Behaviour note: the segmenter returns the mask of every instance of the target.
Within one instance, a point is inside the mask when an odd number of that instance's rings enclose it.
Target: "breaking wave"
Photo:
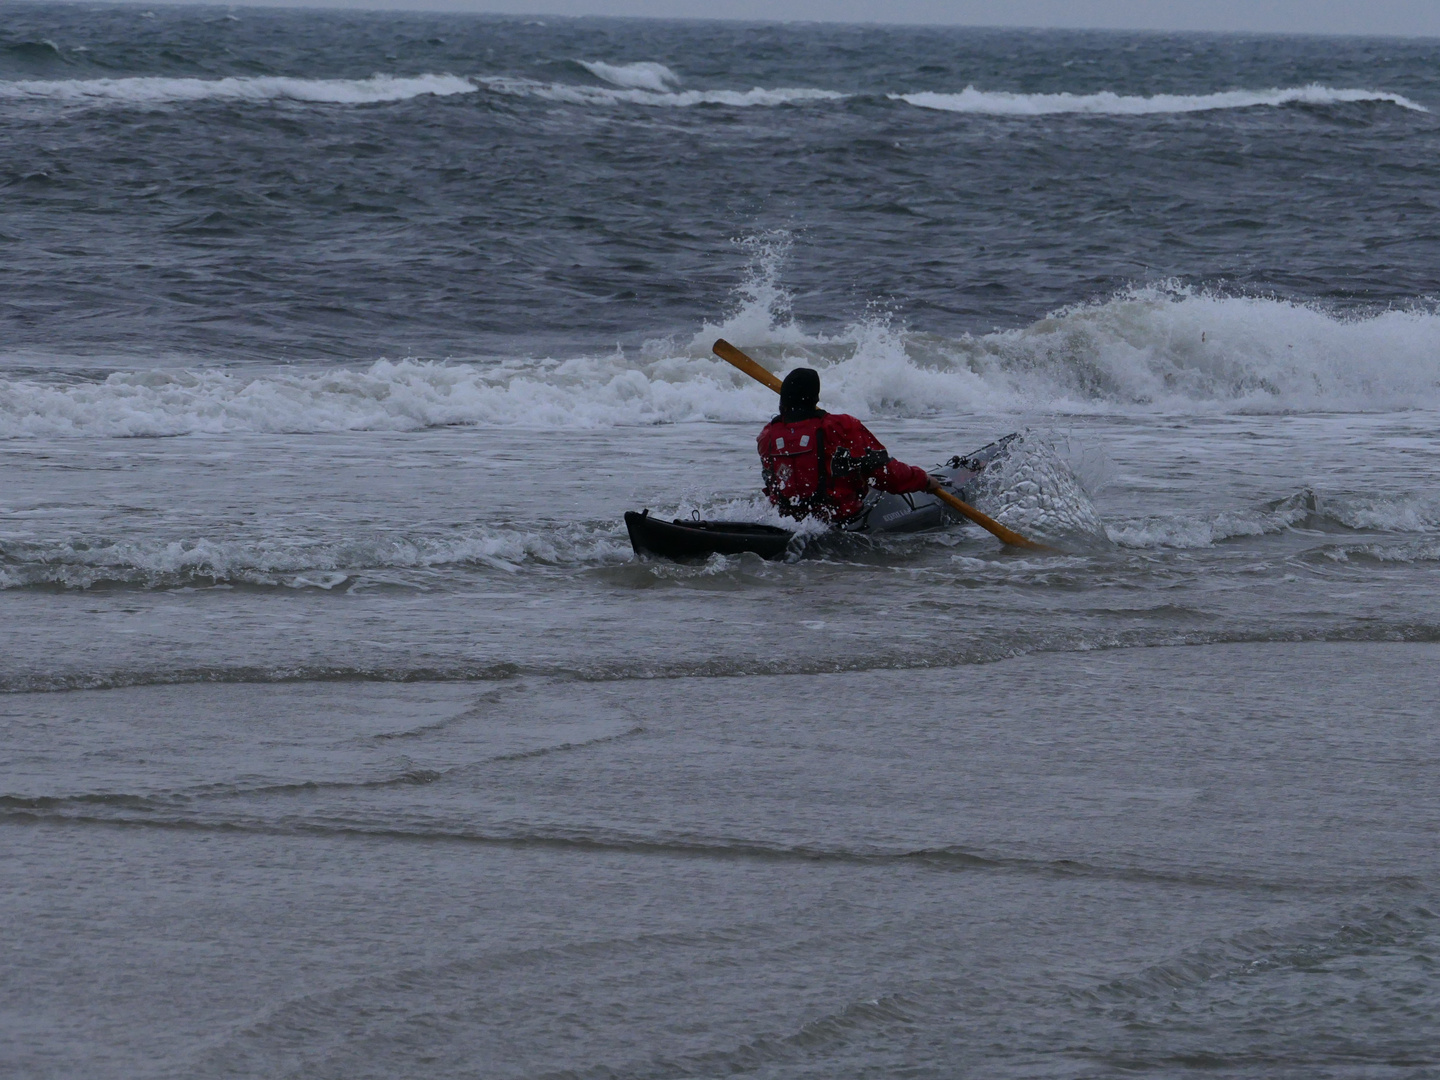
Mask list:
[[[480,84],[497,93],[519,97],[531,97],[566,104],[601,106],[627,104],[667,107],[689,107],[704,105],[738,107],[770,107],[839,100],[848,96],[839,92],[812,88],[754,88],[747,90],[671,90],[657,78],[652,85],[642,85],[637,77],[616,86],[602,87],[539,81],[505,76],[489,76],[476,79]]]
[[[143,436],[241,432],[290,433],[353,430],[415,430],[437,426],[478,424],[589,427],[685,421],[710,418],[748,420],[766,412],[768,389],[739,386],[718,364],[687,357],[644,361],[617,355],[556,363],[536,362],[517,367],[422,361],[380,361],[362,368],[260,374],[216,369],[114,373],[99,383],[52,384],[22,379],[0,379],[0,437]]]
[[[734,317],[703,329],[688,342],[651,341],[642,350],[568,359],[455,362],[384,359],[362,367],[121,371],[95,382],[0,377],[0,438],[409,430],[448,425],[502,425],[586,428],[700,421],[757,422],[774,413],[773,395],[709,354],[714,337],[725,336],[776,371],[806,363],[822,370],[826,406],[861,416],[924,417],[961,413],[1155,413],[1389,411],[1440,406],[1440,315],[1423,307],[1348,318],[1280,299],[1219,296],[1178,287],[1134,288],[1103,302],[1066,308],[1023,328],[952,338],[903,331],[882,320],[863,320],[834,335],[806,333],[786,313],[784,289],[752,280]]]
[[[478,86],[469,79],[445,74],[429,74],[412,77],[376,76],[364,79],[309,79],[286,77],[230,77],[214,79],[175,77],[134,77],[89,79],[0,81],[0,101],[47,101],[65,104],[90,104],[155,105],[212,100],[247,102],[289,101],[359,105],[404,100],[424,95],[445,96],[475,92]]]
[[[0,101],[146,106],[215,100],[257,103],[279,101],[360,105],[405,100],[425,95],[441,97],[486,90],[502,94],[585,106],[642,105],[662,107],[723,106],[740,108],[811,104],[867,97],[949,112],[1023,117],[1062,114],[1123,116],[1285,106],[1294,104],[1325,105],[1366,102],[1389,104],[1421,113],[1430,110],[1403,95],[1378,90],[1334,88],[1313,84],[1301,87],[1228,91],[1208,94],[1133,96],[1104,91],[1089,94],[988,91],[969,86],[960,92],[850,93],[812,87],[680,90],[681,77],[664,64],[647,61],[622,64],[579,59],[575,65],[607,86],[542,81],[509,75],[461,76],[435,73],[404,77],[380,75],[359,79],[316,79],[282,76],[204,78],[147,76],[109,78],[0,80]]]
[[[980,90],[971,85],[959,93],[921,92],[888,96],[919,107],[953,112],[1013,116],[1035,116],[1070,113],[1115,116],[1180,113],[1281,106],[1294,104],[1323,105],[1363,102],[1387,103],[1418,112],[1430,111],[1403,95],[1364,89],[1338,89],[1312,84],[1301,87],[1253,91],[1239,90],[1197,95],[1162,94],[1150,96],[1120,95],[1110,91],[1087,94],[1059,93],[1020,93]]]
[[[959,93],[925,92],[883,94],[885,99],[927,109],[964,113],[1021,117],[1063,114],[1126,116],[1274,107],[1297,104],[1329,105],[1367,102],[1389,104],[1417,112],[1430,110],[1403,95],[1378,90],[1338,88],[1312,84],[1300,87],[1217,92],[1212,94],[1135,96],[1106,91],[1088,94],[985,91],[970,85]],[[478,81],[494,91],[580,105],[630,104],[681,107],[699,105],[770,106],[844,100],[877,95],[803,87],[738,90],[676,90],[681,79],[663,64],[641,63],[618,66],[582,60],[579,66],[612,86],[602,87],[543,82],[506,76],[482,77]]]
[[[639,62],[621,65],[614,65],[600,61],[578,61],[579,65],[596,77],[615,86],[653,91],[662,93],[679,84],[681,80],[672,70],[662,64],[651,62]]]

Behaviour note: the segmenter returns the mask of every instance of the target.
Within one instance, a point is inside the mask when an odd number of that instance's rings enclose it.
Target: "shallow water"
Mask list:
[[[1242,1075],[1422,1073],[1432,1067],[1436,937],[1433,644],[1240,644],[1047,655],[929,671],[585,682],[521,676],[495,683],[208,685],[14,696],[4,701],[17,793],[6,797],[8,907],[29,932],[11,945],[13,968],[62,974],[7,987],[12,1066],[25,1074],[391,1076],[422,1066],[429,1075],[822,1075],[902,1071],[919,1075],[1087,1076],[1127,1070]]]
[[[21,1077],[406,1076],[1426,1076],[1440,1069],[1435,793],[1440,331],[1435,313],[1435,43],[759,26],[7,5],[0,41],[0,754],[0,890],[8,920],[0,989],[0,1067]],[[790,563],[744,556],[683,565],[634,558],[620,520],[625,509],[767,522],[753,442],[775,399],[707,353],[722,333],[776,370],[818,366],[827,407],[856,412],[901,460],[928,466],[1017,430],[1025,438],[983,488],[981,508],[1060,552],[1009,552],[973,526],[882,540],[818,538]]]

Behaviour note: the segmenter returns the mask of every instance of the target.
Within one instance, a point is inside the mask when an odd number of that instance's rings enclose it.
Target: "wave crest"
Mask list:
[[[481,424],[536,426],[598,427],[711,419],[750,420],[773,408],[768,389],[737,385],[739,378],[717,361],[675,356],[636,363],[619,354],[560,362],[539,361],[515,366],[384,359],[365,368],[258,374],[217,370],[115,372],[99,383],[53,384],[24,379],[0,379],[0,437],[144,437],[243,432],[298,433],[355,430],[417,430],[432,427]]]
[[[642,351],[567,359],[498,362],[378,361],[365,367],[275,371],[201,369],[117,372],[98,382],[48,382],[33,378],[0,378],[0,438],[71,437],[401,430],[474,424],[586,428],[700,421],[759,422],[773,414],[774,396],[708,353],[716,329],[778,372],[802,363],[821,369],[826,407],[861,416],[924,417],[960,413],[1062,413],[1388,411],[1440,407],[1440,314],[1419,307],[1348,319],[1297,303],[1263,298],[1218,296],[1174,287],[1131,289],[1107,301],[1064,309],[1023,328],[955,338],[906,332],[881,319],[865,319],[833,336],[809,334],[784,315],[784,292],[751,281],[738,313],[687,343],[650,341]]]
[[[1295,104],[1325,105],[1361,102],[1387,103],[1418,112],[1429,112],[1425,107],[1399,94],[1363,89],[1336,89],[1314,83],[1302,87],[1231,91],[1194,95],[1161,94],[1150,96],[1121,95],[1108,91],[1086,94],[1060,93],[1021,93],[977,90],[972,84],[959,93],[925,92],[887,95],[893,100],[900,100],[918,107],[952,112],[1014,116],[1034,116],[1070,113],[1115,116],[1179,113],[1280,106]]]
[[[827,406],[861,415],[920,417],[957,412],[1217,412],[1387,411],[1440,406],[1440,315],[1425,305],[1367,315],[1340,316],[1313,306],[1273,298],[1219,295],[1171,283],[1125,290],[1105,301],[1065,307],[1023,328],[951,338],[899,330],[884,318],[862,320],[836,336],[807,335],[788,320],[757,333],[757,312],[744,308],[720,327],[713,327],[778,371],[802,362],[821,369]],[[764,290],[749,288],[756,305],[775,302]]]
[[[665,65],[654,62],[638,62],[620,65],[614,65],[600,61],[578,61],[579,65],[596,77],[615,86],[664,93],[681,82],[679,76]]]
[[[134,77],[89,79],[0,81],[0,101],[46,101],[68,104],[156,105],[211,100],[246,102],[294,101],[311,103],[368,104],[405,100],[425,95],[446,96],[476,92],[478,86],[469,79],[445,74],[429,74],[411,77],[375,76],[365,79],[309,79],[273,76],[208,79],[181,77]]]
[[[663,87],[640,88],[632,84],[613,87],[586,86],[561,83],[545,83],[519,78],[495,76],[478,78],[478,82],[494,92],[517,97],[532,97],[559,103],[592,106],[609,106],[629,104],[663,107],[691,107],[704,105],[737,107],[773,107],[839,100],[849,96],[839,92],[812,88],[753,88],[749,90],[670,90]]]
[[[742,108],[809,104],[869,96],[932,110],[1017,117],[1071,114],[1126,116],[1285,106],[1294,104],[1327,105],[1366,102],[1388,104],[1427,114],[1428,108],[1402,95],[1378,90],[1307,85],[1299,87],[1225,91],[1206,94],[1134,96],[1106,90],[1088,94],[987,91],[969,85],[962,92],[849,93],[812,87],[680,90],[681,77],[661,63],[645,61],[619,65],[582,59],[576,65],[608,86],[539,81],[507,75],[464,77],[444,73],[402,77],[377,74],[363,79],[317,79],[283,76],[235,76],[216,78],[145,76],[105,78],[0,80],[0,102],[50,102],[66,105],[156,105],[215,100],[246,102],[288,101],[356,105],[406,100],[425,95],[440,97],[471,93],[482,88],[501,94],[585,106],[640,105],[681,108],[706,105]]]

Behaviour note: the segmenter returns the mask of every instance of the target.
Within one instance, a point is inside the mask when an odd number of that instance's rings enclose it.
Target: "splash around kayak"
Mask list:
[[[664,520],[651,515],[647,510],[625,512],[625,523],[632,547],[638,557],[659,557],[677,561],[702,560],[716,554],[731,555],[749,552],[770,560],[799,558],[822,535],[814,536],[771,525],[741,521],[710,521],[697,518]],[[830,534],[869,535],[911,533],[950,527],[965,521],[932,493],[894,494],[872,491],[858,517],[832,529]],[[1012,433],[968,455],[957,455],[932,471],[950,491],[969,503],[975,495],[969,489],[987,466],[1003,456],[1017,435]]]

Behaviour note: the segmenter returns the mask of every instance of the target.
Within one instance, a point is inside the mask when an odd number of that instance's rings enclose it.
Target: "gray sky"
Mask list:
[[[259,0],[281,6],[320,6],[565,15],[596,15],[862,22],[892,22],[1076,28],[1242,31],[1335,34],[1366,34],[1440,37],[1440,0],[1043,0],[306,0],[294,5],[283,0]]]

